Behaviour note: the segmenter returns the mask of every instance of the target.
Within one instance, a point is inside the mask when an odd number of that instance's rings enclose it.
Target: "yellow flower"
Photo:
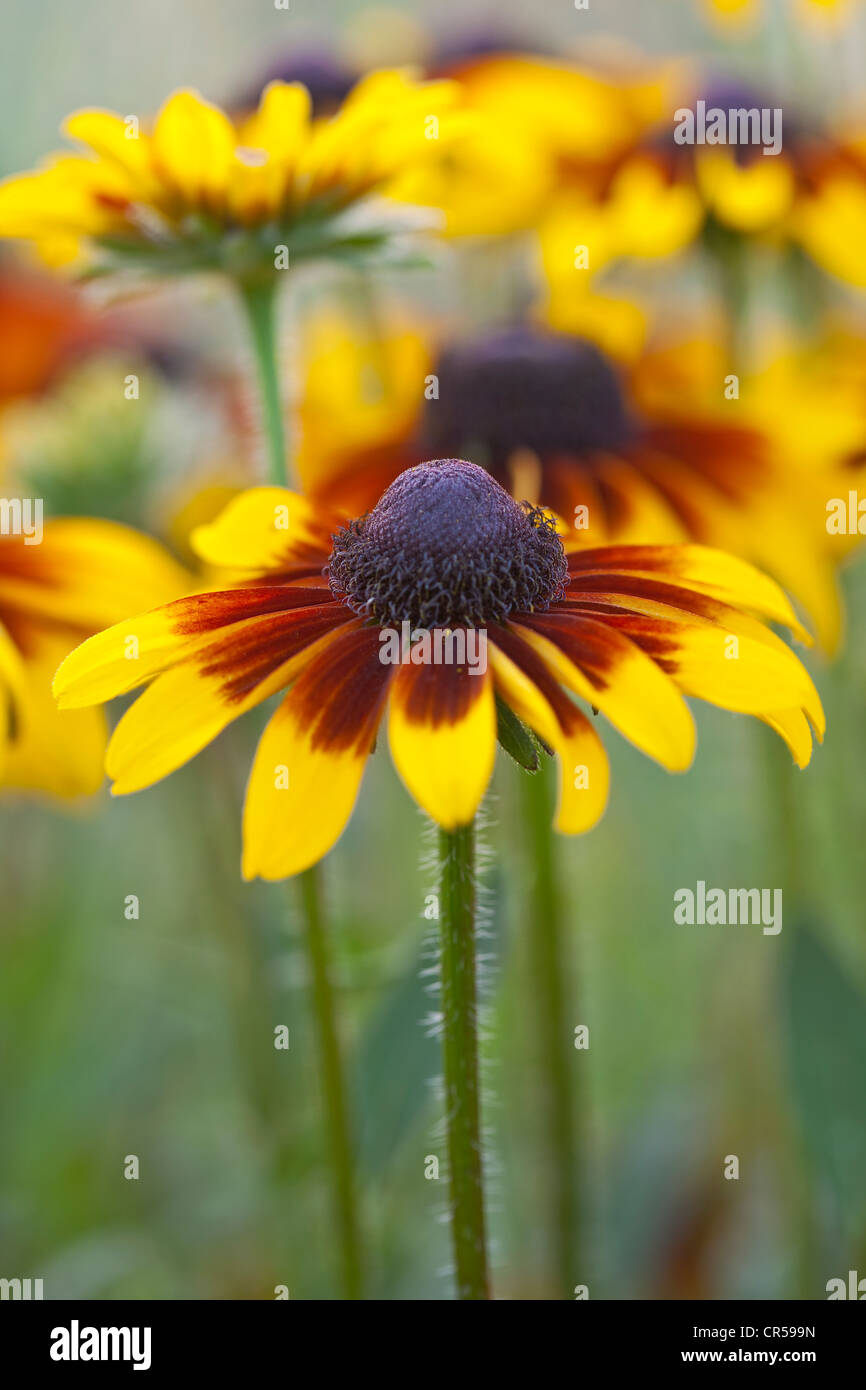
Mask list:
[[[446,233],[453,235],[504,235],[533,227],[563,188],[591,189],[625,151],[630,149],[664,110],[664,83],[654,75],[612,80],[567,62],[518,53],[498,53],[448,65],[445,71],[459,83],[465,102],[473,117],[460,139],[453,142],[441,157],[404,181],[404,196],[443,208]]]
[[[170,272],[210,266],[239,275],[275,270],[275,248],[285,244],[291,262],[329,250],[367,249],[387,236],[387,225],[348,219],[347,212],[374,194],[388,194],[396,179],[437,153],[448,139],[459,89],[451,82],[418,83],[401,71],[382,71],[363,78],[333,117],[311,119],[309,94],[302,85],[273,82],[264,90],[258,110],[235,126],[227,115],[192,91],[178,90],[164,104],[149,134],[135,120],[99,110],[80,110],[65,121],[65,133],[85,149],[83,153],[58,155],[43,168],[0,184],[0,235],[32,239],[45,259],[56,265],[94,255],[98,264],[130,261]]]
[[[165,602],[190,588],[190,578],[154,541],[126,527],[98,520],[65,518],[45,522],[40,543],[28,544],[24,535],[0,534],[0,787],[43,792],[66,798],[92,793],[100,786],[107,731],[103,715],[98,709],[59,713],[51,697],[51,680],[60,660],[82,638],[146,604]]]
[[[866,141],[858,129],[825,134],[788,118],[787,110],[764,130],[757,125],[762,110],[776,111],[776,103],[735,82],[713,83],[696,88],[687,101],[672,102],[679,112],[695,112],[700,101],[705,112],[757,113],[747,122],[751,140],[717,144],[701,143],[696,118],[695,143],[676,143],[683,117],[666,113],[665,120],[636,141],[599,177],[587,182],[565,180],[540,221],[541,260],[548,287],[546,315],[551,325],[564,331],[582,331],[596,312],[599,276],[617,261],[670,256],[704,239],[712,247],[712,237],[753,238],[775,247],[799,246],[828,273],[862,287],[866,280]],[[634,325],[616,323],[608,336],[611,347]],[[628,313],[613,303],[612,312],[620,318]],[[778,147],[773,155],[766,152],[775,139]]]
[[[472,821],[492,775],[497,735],[497,700],[559,754],[561,770],[556,829],[572,835],[589,829],[605,811],[609,774],[605,749],[591,721],[571,697],[599,710],[635,745],[673,771],[685,770],[694,755],[695,730],[684,693],[763,720],[785,739],[800,767],[811,758],[812,728],[821,738],[824,718],[814,685],[793,653],[766,627],[767,620],[798,627],[790,605],[776,585],[740,560],[697,546],[601,548],[566,555],[551,520],[536,509],[520,507],[482,468],[451,458],[421,464],[402,473],[367,516],[335,531],[336,517],[280,488],[246,492],[197,537],[203,559],[247,574],[239,586],[193,596],[126,621],[91,639],[67,657],[56,675],[55,692],[63,708],[82,708],[151,683],[119,722],[108,749],[107,768],[117,794],[146,788],[189,760],[234,719],[278,692],[286,692],[262,737],[248,784],[244,820],[243,875],[275,880],[307,869],[334,845],[349,818],[387,707],[390,754],[411,795],[448,830]],[[137,643],[138,661],[124,659],[131,638]]]
[[[689,181],[669,175],[652,152],[635,152],[614,172],[602,190],[591,196],[574,188],[554,201],[539,227],[540,262],[544,292],[538,309],[552,328],[571,333],[584,333],[599,340],[615,357],[633,357],[643,342],[646,326],[642,312],[631,300],[605,292],[599,286],[605,270],[627,258],[658,259],[673,255],[694,242],[706,215],[696,188]]]

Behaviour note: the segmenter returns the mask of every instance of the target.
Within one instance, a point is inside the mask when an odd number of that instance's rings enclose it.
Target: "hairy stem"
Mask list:
[[[439,830],[440,889],[439,898],[441,1000],[445,1105],[450,1179],[451,1232],[459,1300],[485,1300],[489,1298],[486,1246],[481,1139],[477,1024],[475,835],[472,824],[452,831]]]
[[[553,810],[549,771],[545,765],[536,773],[521,777],[532,874],[530,908],[527,923],[542,1068],[539,1091],[543,1107],[543,1134],[551,1162],[547,1219],[549,1243],[553,1250],[560,1298],[570,1297],[572,1288],[583,1274],[582,1228],[580,1206],[580,1159],[577,1114],[578,1093],[573,1075],[568,980],[561,895],[557,880],[552,824]]]

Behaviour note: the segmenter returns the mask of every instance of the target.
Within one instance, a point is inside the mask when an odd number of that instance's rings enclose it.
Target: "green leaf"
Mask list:
[[[522,767],[532,773],[537,772],[541,764],[540,753],[547,751],[544,745],[497,694],[496,699],[497,721],[497,738],[504,750]]]

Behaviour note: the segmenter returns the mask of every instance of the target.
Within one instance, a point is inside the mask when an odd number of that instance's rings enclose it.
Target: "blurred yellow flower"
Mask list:
[[[418,82],[402,71],[381,71],[361,79],[334,116],[312,119],[309,92],[299,83],[272,82],[263,93],[258,109],[235,126],[228,116],[190,90],[175,91],[160,111],[150,134],[136,120],[100,110],[81,110],[67,119],[64,132],[85,149],[83,153],[57,155],[40,170],[8,179],[0,187],[0,235],[33,240],[45,260],[58,265],[96,254],[99,262],[141,263],[167,272],[207,267],[224,269],[238,276],[274,271],[276,246],[285,246],[291,261],[327,251],[365,249],[386,237],[387,229],[375,221],[353,220],[345,215],[374,194],[387,194],[397,178],[437,153],[460,125],[456,112],[460,89],[452,82]]]
[[[828,652],[839,646],[842,619],[837,570],[860,537],[828,534],[826,504],[866,480],[866,347],[847,340],[804,354],[772,351],[766,366],[727,392],[722,332],[705,331],[639,354],[626,370],[588,338],[520,327],[454,340],[439,348],[392,324],[379,340],[336,318],[324,317],[310,326],[313,351],[302,373],[298,405],[304,485],[309,494],[344,513],[366,511],[389,481],[419,457],[474,455],[518,499],[549,507],[563,519],[565,546],[698,542],[737,554],[769,571],[799,600]]]
[[[402,195],[416,202],[430,201],[443,209],[447,235],[502,235],[533,227],[563,189],[578,189],[586,195],[619,157],[659,118],[665,109],[666,81],[656,75],[610,79],[571,63],[519,53],[496,53],[449,63],[443,71],[458,83],[473,119],[461,137],[444,150],[441,158],[410,174],[400,186]]]
[[[724,466],[724,453],[709,456],[711,490],[688,533],[746,557],[770,572],[798,600],[813,623],[821,646],[832,656],[843,637],[844,614],[838,571],[863,537],[857,531],[834,534],[828,526],[828,507],[832,500],[866,488],[866,341],[849,337],[827,338],[798,351],[787,343],[763,345],[760,365],[739,377],[737,398],[726,399],[720,384],[729,380],[722,334],[708,327],[704,333],[682,337],[669,348],[648,352],[632,373],[633,395],[649,416],[674,422],[688,416],[715,431],[719,448],[727,438],[728,464]],[[743,439],[736,462],[732,456],[738,434]],[[692,483],[696,503],[700,498],[697,475]]]
[[[66,653],[86,636],[129,613],[176,597],[191,588],[191,578],[155,541],[127,527],[110,522],[80,518],[46,520],[37,543],[29,543],[24,534],[12,534],[5,521],[16,514],[9,498],[2,499],[4,527],[0,533],[0,787],[47,793],[66,799],[95,792],[100,785],[107,730],[103,715],[94,709],[59,713],[50,693],[54,671]]]
[[[618,260],[671,256],[721,229],[724,235],[757,239],[778,247],[798,246],[830,274],[861,287],[866,285],[866,141],[857,127],[826,135],[788,117],[788,112],[737,82],[712,82],[673,112],[611,163],[600,179],[563,185],[540,220],[542,263],[548,285],[547,317],[552,326],[568,331],[581,331],[589,295],[598,293],[597,277]],[[736,143],[709,143],[710,131],[679,131],[682,114],[699,109],[708,118],[737,113]],[[772,128],[762,126],[762,112],[772,115]],[[747,144],[741,139],[740,118],[750,136]]]
[[[766,0],[700,0],[709,17],[725,27],[750,27],[767,14]],[[835,23],[848,17],[858,0],[791,0],[791,7],[796,18],[805,23]]]

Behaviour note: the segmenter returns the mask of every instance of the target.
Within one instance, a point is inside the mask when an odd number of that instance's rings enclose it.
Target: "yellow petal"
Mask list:
[[[152,785],[193,758],[232,722],[286,686],[338,633],[331,631],[279,665],[240,698],[233,695],[224,678],[210,670],[206,651],[198,663],[187,662],[158,676],[121,718],[112,736],[106,755],[106,771],[113,780],[112,794],[128,794]]]
[[[340,837],[354,805],[366,760],[374,742],[387,686],[387,671],[378,660],[379,645],[376,630],[357,628],[347,637],[345,632],[306,668],[267,726],[258,747],[247,790],[243,824],[243,877],[276,880],[301,872],[319,860]]]
[[[389,742],[394,764],[411,794],[436,822],[448,831],[471,822],[482,800],[493,771],[496,745],[496,718],[492,679],[489,674],[471,674],[469,668],[444,665],[400,666],[391,686]]]
[[[125,620],[89,639],[68,655],[55,676],[54,691],[61,707],[68,708],[104,701],[135,688],[172,665],[201,656],[228,679],[231,675],[222,656],[235,650],[235,666],[241,675],[246,641],[265,638],[265,656],[268,661],[276,643],[291,652],[293,628],[296,636],[310,617],[321,619],[314,636],[347,611],[331,601],[325,591],[276,586],[201,592]]]
[[[0,621],[0,697],[2,701],[0,708],[0,744],[4,740],[8,731],[18,722],[27,698],[27,680],[22,656],[5,627]]]
[[[743,232],[752,233],[777,225],[787,216],[792,204],[795,188],[793,171],[784,156],[754,158],[744,165],[737,162],[729,152],[720,150],[703,150],[696,155],[696,179],[708,206],[723,223]]]
[[[309,91],[301,84],[275,81],[267,85],[262,95],[258,109],[239,130],[239,145],[262,150],[277,160],[287,163],[295,163],[308,135],[311,106]]]
[[[634,574],[662,583],[680,585],[734,606],[744,608],[785,626],[802,641],[811,640],[779,585],[767,575],[739,557],[701,545],[677,545],[673,546],[618,546],[580,553],[574,573],[574,585],[579,588],[581,572]]]
[[[813,748],[812,728],[802,710],[786,710],[758,716],[785,741],[791,752],[796,765],[803,770],[811,760]]]
[[[56,634],[30,633],[27,660],[23,669],[24,687],[20,711],[14,722],[14,737],[10,743],[3,784],[24,791],[45,793],[67,799],[93,794],[103,782],[103,762],[107,733],[105,716],[99,709],[64,712],[57,709],[51,694],[51,678],[68,647],[68,641]]]
[[[794,233],[810,256],[827,272],[861,289],[866,287],[866,190],[859,176],[841,175],[827,179],[816,195],[802,200],[795,209],[793,220]]]
[[[592,597],[624,609],[616,625],[664,664],[671,678],[683,692],[732,711],[763,716],[783,709],[804,710],[820,738],[824,735],[825,721],[820,699],[809,674],[796,656],[776,634],[761,625],[758,620],[724,605],[714,605],[711,617],[702,618],[657,602],[607,594]]]
[[[64,130],[73,139],[80,141],[124,172],[129,178],[130,193],[144,199],[152,197],[158,188],[154,174],[151,155],[151,144],[149,136],[133,128],[130,123],[115,113],[98,109],[82,109],[70,115],[64,123]]]
[[[79,708],[109,700],[134,689],[195,648],[195,641],[178,631],[171,612],[165,607],[129,619],[91,637],[68,654],[57,670],[52,685],[60,709]]]
[[[604,746],[587,719],[574,707],[569,717],[569,727],[566,731],[549,703],[534,684],[505,653],[491,642],[488,649],[496,687],[509,707],[559,754],[559,794],[554,826],[562,834],[579,834],[591,829],[601,818],[607,805],[610,777],[609,764]]]
[[[193,587],[192,576],[155,540],[119,523],[86,518],[62,518],[45,522],[41,545],[21,546],[23,560],[14,573],[0,571],[0,602],[21,612],[56,623],[65,622],[86,633],[114,623],[123,616],[170,600]]]
[[[93,175],[94,166],[83,160],[65,160],[36,173],[13,177],[0,184],[0,236],[22,238],[53,236],[80,237],[105,233],[116,223],[116,214],[111,208],[94,196]]]
[[[620,633],[591,619],[552,621],[548,635],[515,622],[512,626],[539,655],[557,680],[568,689],[601,710],[622,733],[640,749],[673,772],[688,769],[694,757],[695,737],[694,721],[674,682],[639,648]],[[583,628],[590,649],[585,670],[565,653],[579,651]]]
[[[206,562],[224,569],[259,573],[278,572],[294,559],[304,554],[311,547],[325,547],[322,564],[329,549],[327,545],[328,527],[322,524],[321,514],[309,501],[285,488],[260,487],[247,490],[231,500],[213,523],[195,529],[189,539],[193,549]]]
[[[159,113],[153,133],[153,160],[159,172],[189,206],[219,210],[225,202],[236,144],[235,131],[227,116],[216,107],[206,102],[194,91],[180,90],[170,97]]]

